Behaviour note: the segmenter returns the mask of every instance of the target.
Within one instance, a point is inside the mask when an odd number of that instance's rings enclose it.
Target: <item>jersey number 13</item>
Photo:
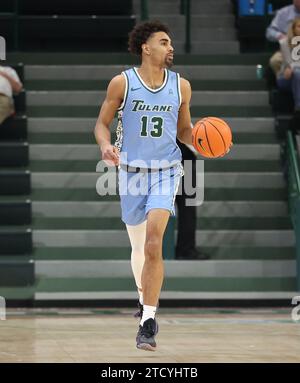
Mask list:
[[[140,135],[143,137],[148,137],[148,133],[149,119],[151,124],[150,136],[156,138],[161,137],[163,132],[163,121],[164,121],[162,117],[154,116],[150,118],[151,117],[146,116],[142,116],[141,119],[141,123],[142,125]]]

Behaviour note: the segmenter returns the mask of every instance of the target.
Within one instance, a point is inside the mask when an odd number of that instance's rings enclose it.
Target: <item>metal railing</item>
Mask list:
[[[300,183],[299,164],[298,160],[297,151],[295,147],[294,139],[291,131],[287,131],[287,153],[288,175],[288,200],[289,210],[292,222],[294,229],[296,240],[296,252],[297,274],[297,291],[300,292]]]
[[[186,53],[190,53],[191,51],[191,4],[190,0],[181,0],[180,9],[181,14],[185,15],[185,51]]]
[[[145,21],[149,19],[148,1],[149,0],[141,0],[140,3],[141,19],[143,21]]]

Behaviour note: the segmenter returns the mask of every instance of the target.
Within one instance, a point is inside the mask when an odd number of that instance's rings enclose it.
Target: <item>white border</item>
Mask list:
[[[127,74],[126,76],[125,72],[120,73],[124,76],[125,80],[125,89],[122,103],[118,109],[118,111],[122,110],[124,108],[128,93],[128,83]]]
[[[182,102],[181,88],[180,85],[180,74],[178,73],[176,73],[177,77],[177,85],[178,89],[179,101],[179,107],[181,106]]]

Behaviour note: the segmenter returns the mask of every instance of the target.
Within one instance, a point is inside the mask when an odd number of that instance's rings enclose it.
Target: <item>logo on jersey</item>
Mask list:
[[[133,100],[132,102],[134,105],[132,109],[133,112],[140,111],[163,112],[171,112],[173,107],[172,105],[153,105],[147,104],[142,100]]]

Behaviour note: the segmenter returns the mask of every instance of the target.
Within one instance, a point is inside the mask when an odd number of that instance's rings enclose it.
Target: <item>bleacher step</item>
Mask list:
[[[202,218],[207,217],[251,217],[289,217],[287,203],[284,201],[252,201],[204,201],[203,204],[197,207],[197,216]],[[35,217],[70,217],[74,218],[103,217],[121,217],[121,212],[120,202],[114,201],[100,202],[92,201],[84,202],[52,201],[43,202],[35,200],[32,204],[32,212]]]
[[[164,292],[216,292],[220,291],[227,292],[288,292],[296,290],[296,282],[294,277],[290,278],[264,278],[199,278],[167,278],[164,282]],[[131,291],[136,293],[136,289],[134,281],[132,277],[128,278],[110,278],[70,278],[44,278],[38,281],[36,287],[36,299],[38,299],[40,293],[50,292],[55,293],[61,292],[62,295],[68,292],[80,293],[81,292],[114,292]],[[88,299],[93,299],[90,294]],[[80,299],[78,294],[76,299]]]
[[[92,91],[107,90],[110,79],[94,80],[44,80],[30,80],[26,81],[26,86],[28,90],[37,91]],[[267,89],[265,82],[257,79],[247,80],[202,80],[192,79],[190,81],[193,91],[199,90],[206,91],[216,90],[219,91],[262,91]]]
[[[278,277],[285,278],[292,278],[296,276],[296,264],[295,260],[235,260],[233,269],[232,262],[225,260],[208,260],[204,262],[195,261],[173,260],[168,260],[165,264],[165,280],[172,278],[179,278],[184,276],[184,279],[189,278],[229,278],[274,278]],[[71,260],[59,260],[43,261],[37,260],[35,264],[36,275],[38,279],[41,278],[106,278],[110,277],[113,279],[130,278],[132,275],[130,260],[103,260],[99,261],[95,260]]]
[[[63,247],[40,247],[37,245],[34,249],[32,255],[35,260],[49,260],[47,261],[57,260],[130,260],[131,254],[131,248],[129,247],[90,247],[85,248]],[[231,245],[225,245],[221,244],[217,247],[205,246],[199,246],[198,250],[202,251],[209,255],[213,261],[213,259],[232,260],[294,260],[296,256],[294,247],[278,247],[258,246],[254,247]]]
[[[208,15],[198,14],[191,14],[191,31],[195,31],[198,28],[216,28],[214,27],[221,28],[233,28],[234,24],[234,15],[228,14],[224,14],[226,15],[216,13]],[[185,23],[185,16],[181,15],[155,14],[153,12],[152,17],[155,19],[160,19],[163,23],[167,23],[171,30],[171,35],[173,31],[173,28],[179,25],[184,27]]]
[[[262,230],[292,230],[292,225],[289,217],[219,217],[217,214],[212,217],[198,217],[196,224],[197,230],[216,230],[216,235],[218,230],[253,230],[257,231]],[[34,216],[32,220],[31,227],[33,231],[53,230],[58,232],[68,230],[76,231],[91,230],[98,230],[104,232],[114,230],[125,230],[125,226],[120,217],[106,217],[96,216],[87,218],[81,217],[72,217],[68,218],[62,217],[44,217]]]
[[[85,131],[84,133],[78,132],[68,132],[67,129],[63,132],[30,133],[29,137],[30,139],[30,151],[34,144],[54,145],[58,146],[58,151],[62,151],[65,145],[86,145],[88,144],[94,147],[93,152],[97,151],[99,155],[100,152],[96,143],[94,132],[94,126],[96,122],[94,120],[94,125],[90,126],[90,131]],[[250,149],[255,150],[260,147],[260,152],[266,151],[267,154],[270,148],[279,147],[279,142],[273,132],[273,134],[262,132],[261,133],[245,131],[234,132],[233,130],[233,142],[237,145],[232,148],[232,154],[237,150],[241,156],[241,151],[245,149],[249,153]],[[113,143],[116,138],[115,130],[112,127],[112,133],[111,137]],[[90,158],[90,154],[87,154],[88,158]]]
[[[234,188],[240,186],[244,188],[255,188],[266,189],[271,188],[276,189],[285,188],[285,182],[282,172],[275,172],[271,173],[267,172],[250,172],[246,173],[240,172],[232,173],[234,172],[222,173],[215,172],[213,173],[206,172],[204,175],[204,183],[206,188]],[[71,189],[75,188],[92,189],[96,188],[97,181],[101,173],[81,173],[77,172],[55,173],[41,173],[33,173],[31,176],[33,188],[60,188]],[[115,192],[115,185],[110,184],[105,190],[111,193]]]
[[[35,171],[39,168],[51,169],[53,162],[53,168],[62,164],[62,166],[72,168],[70,161],[74,161],[74,164],[82,160],[82,164],[86,163],[83,168],[87,166],[93,166],[92,170],[95,170],[96,163],[101,159],[101,154],[96,144],[72,144],[56,143],[55,142],[48,144],[30,144],[30,170]],[[198,160],[205,160],[205,169],[232,166],[228,162],[239,163],[236,161],[241,161],[242,166],[254,164],[263,164],[263,162],[277,163],[280,158],[280,145],[276,143],[265,143],[269,137],[262,134],[249,134],[250,140],[254,143],[244,144],[237,144],[241,140],[242,134],[236,134],[233,135],[234,145],[226,157],[215,159],[206,159],[199,155]],[[249,137],[243,137],[245,141]],[[259,172],[262,169],[256,168]]]
[[[95,116],[91,118],[85,118],[81,117],[77,118],[44,118],[32,117],[28,119],[28,129],[30,134],[35,133],[84,133],[92,134],[96,122],[96,118]],[[246,132],[258,134],[265,134],[267,133],[274,137],[274,126],[275,122],[273,117],[265,117],[261,118],[257,117],[249,118],[241,118],[237,117],[233,118],[227,117],[226,121],[232,129],[233,134],[237,133]],[[117,121],[115,118],[111,126],[111,130],[115,131]],[[202,117],[193,115],[192,118],[193,124]],[[30,143],[33,143],[30,138]]]
[[[35,52],[24,52],[20,53],[16,52],[7,52],[7,58],[8,62],[23,62],[25,65],[25,78],[28,79],[27,66],[32,65],[52,66],[67,65],[71,66],[86,65],[90,66],[91,65],[99,66],[108,65],[124,65],[126,66],[139,65],[139,59],[135,56],[122,52],[118,53],[114,52],[109,53],[93,52],[82,52],[79,56],[77,52],[45,52],[41,53]],[[220,55],[215,52],[211,54],[201,54],[197,53],[188,55],[184,54],[176,54],[176,65],[209,65],[213,66],[226,65],[234,66],[234,65],[255,66],[259,63],[265,65],[268,63],[270,54],[265,52],[250,53],[242,54],[238,52],[234,54]]]
[[[74,63],[73,65],[26,65],[25,67],[26,81],[39,80],[71,80],[75,81],[82,80],[86,81],[91,80],[99,81],[100,80],[105,80],[109,81],[112,77],[133,66],[131,65],[104,65],[99,63],[99,65],[79,65]],[[231,65],[227,64],[222,64],[222,61],[215,58],[215,65],[212,67],[210,63],[194,64],[193,65],[189,64],[183,65],[177,64],[177,56],[175,56],[174,65],[172,69],[190,80],[194,79],[197,80],[256,80],[256,68],[254,64],[247,65],[235,64],[233,61]]]
[[[251,188],[244,188],[241,186],[231,189],[222,187],[214,188],[205,187],[205,201],[246,201],[250,200],[261,201],[287,201],[287,194],[286,187],[278,188],[267,188],[263,189],[255,187]],[[119,196],[109,196],[111,195],[100,196],[96,191],[95,187],[88,189],[75,187],[67,189],[59,188],[45,188],[35,187],[32,191],[30,198],[34,201],[99,201],[97,202],[106,201],[119,201]]]
[[[34,246],[65,247],[98,247],[105,246],[120,247],[129,246],[129,240],[126,230],[107,230],[103,231],[99,230],[34,230],[33,233],[33,240]],[[295,238],[293,230],[203,230],[196,230],[196,242],[197,246],[201,246],[238,245],[253,247],[259,246],[288,247],[295,245]]]
[[[27,96],[27,104],[29,107],[46,106],[57,106],[61,107],[78,106],[97,106],[101,105],[105,98],[106,92],[102,91],[85,91],[84,93],[81,91],[28,91]],[[255,106],[268,105],[269,95],[267,91],[216,91],[194,91],[191,103],[192,106],[204,106],[209,105],[220,106],[225,105],[229,106],[233,105],[237,107],[244,106]]]
[[[272,172],[281,172],[282,166],[279,160],[268,160],[264,158],[260,160],[246,159],[240,159],[234,160],[222,159],[212,161],[204,160],[204,168],[205,172]],[[96,171],[97,162],[101,160],[98,154],[98,157],[93,160],[87,161],[77,159],[61,160],[32,160],[30,164],[30,171],[33,173],[47,172],[51,173],[72,172],[91,172]],[[254,147],[253,151],[255,156],[256,151]],[[199,155],[199,162],[201,159]]]
[[[212,105],[206,106],[191,106],[191,114],[195,116],[217,116],[221,118],[232,117],[274,117],[270,105],[256,106],[250,106],[246,107],[246,105],[238,107],[231,105],[224,104],[219,106]],[[28,106],[27,110],[29,117],[40,117],[49,118],[54,117],[63,118],[67,117],[90,118],[96,118],[99,113],[99,106]]]

